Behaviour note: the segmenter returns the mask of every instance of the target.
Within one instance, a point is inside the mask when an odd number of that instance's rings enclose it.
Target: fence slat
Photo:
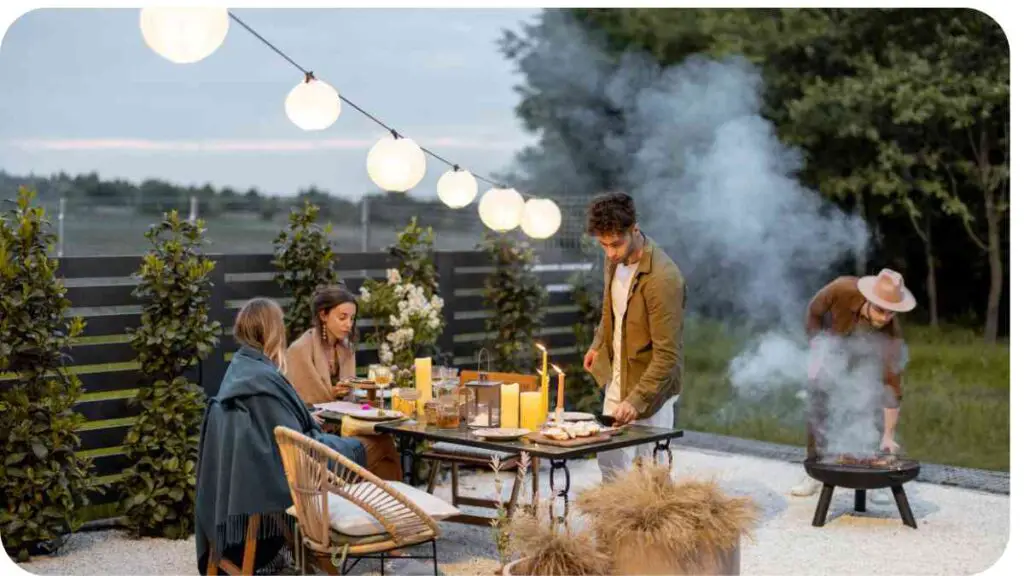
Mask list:
[[[87,421],[109,420],[136,416],[141,413],[141,406],[136,403],[129,403],[129,398],[119,398],[115,399],[83,402],[76,403],[71,409],[75,412],[81,414],[85,417]]]
[[[136,286],[126,285],[110,285],[106,286],[76,286],[67,288],[66,297],[72,304],[76,308],[106,307],[136,305],[140,303],[132,294]]]
[[[141,314],[111,314],[113,315],[93,316],[92,317],[82,316],[86,323],[85,329],[81,336],[85,337],[106,336],[111,336],[127,334],[129,328],[137,328],[140,324],[141,318]]]
[[[143,259],[139,256],[95,256],[91,257],[70,257],[59,259],[57,275],[68,279],[91,278],[112,278],[131,277],[141,266]]]
[[[78,449],[80,451],[114,447],[122,445],[127,434],[131,430],[131,425],[85,430],[79,431],[79,436],[81,440],[81,444]]]
[[[121,343],[97,344],[76,344],[67,352],[76,366],[117,363],[134,361],[137,356],[130,343],[125,342]]]

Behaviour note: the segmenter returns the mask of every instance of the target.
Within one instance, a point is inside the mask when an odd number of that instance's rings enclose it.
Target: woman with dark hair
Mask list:
[[[319,287],[312,297],[311,310],[313,326],[288,347],[286,358],[289,369],[287,377],[303,401],[308,405],[330,402],[350,391],[344,380],[355,376],[357,331],[356,318],[358,310],[356,297],[339,284]],[[355,435],[366,451],[366,468],[384,480],[400,481],[402,477],[400,458],[391,436],[378,434],[370,427],[365,427]]]
[[[282,310],[274,300],[258,298],[246,303],[238,313],[234,324],[234,336],[240,346],[230,362],[217,395],[208,400],[201,431],[197,472],[195,513],[196,521],[195,538],[199,573],[206,574],[209,556],[231,560],[237,566],[241,566],[246,528],[251,517],[259,515],[255,570],[264,567],[275,570],[271,563],[284,545],[286,511],[293,503],[274,435],[274,427],[284,426],[300,432],[326,445],[361,465],[367,464],[365,451],[361,442],[323,432],[283,374],[288,369],[284,347],[287,339]]]

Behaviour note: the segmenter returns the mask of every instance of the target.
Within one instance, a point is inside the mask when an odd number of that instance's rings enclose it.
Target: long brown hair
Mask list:
[[[356,307],[356,315],[358,315],[358,301],[355,295],[340,284],[318,286],[311,299],[311,306],[312,320],[316,335],[320,336],[325,330],[320,316],[321,312],[328,313],[341,304],[350,303]],[[356,326],[356,318],[353,318],[353,323],[349,338],[345,345],[352,348],[358,340],[358,330]]]
[[[233,329],[234,338],[240,345],[246,345],[261,351],[277,365],[282,374],[286,371],[285,351],[287,342],[283,311],[276,301],[266,298],[254,298],[244,304],[237,314]]]

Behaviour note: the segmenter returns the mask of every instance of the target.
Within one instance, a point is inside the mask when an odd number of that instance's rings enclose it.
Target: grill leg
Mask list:
[[[855,490],[855,511],[860,512],[866,512],[866,490]]]
[[[906,525],[916,530],[917,526],[905,492],[902,485],[895,485],[891,487],[892,492],[903,522]]]
[[[824,525],[832,497],[834,488],[834,485],[824,484],[822,487],[816,511],[812,523],[813,526],[820,527]]]

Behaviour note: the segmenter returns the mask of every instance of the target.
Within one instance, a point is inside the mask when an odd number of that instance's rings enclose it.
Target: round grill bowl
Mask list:
[[[916,478],[920,471],[920,465],[917,461],[901,460],[898,468],[878,468],[859,465],[837,464],[805,459],[804,466],[808,475],[824,484],[860,490],[888,488],[901,485]]]

